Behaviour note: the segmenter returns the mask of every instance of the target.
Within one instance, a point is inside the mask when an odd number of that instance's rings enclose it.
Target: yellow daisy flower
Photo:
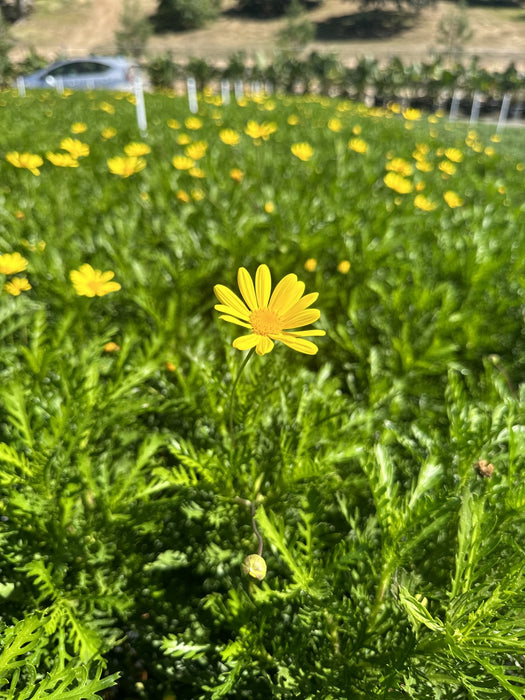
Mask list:
[[[150,146],[144,143],[140,142],[131,142],[124,147],[125,155],[132,156],[141,156],[149,154],[151,150]]]
[[[244,573],[260,581],[265,578],[267,571],[267,566],[263,557],[257,554],[252,554],[245,558],[242,565],[242,569]]]
[[[237,182],[241,182],[244,176],[244,175],[243,171],[238,168],[235,168],[231,169],[229,174],[231,179]]]
[[[175,119],[168,119],[167,122],[168,127],[175,130],[180,128],[180,123]]]
[[[439,162],[438,167],[440,170],[448,175],[453,175],[456,171],[456,166],[451,162],[447,160],[446,160]]]
[[[358,153],[365,154],[367,151],[368,147],[367,143],[363,140],[359,138],[352,138],[348,143],[348,148]]]
[[[83,133],[87,130],[87,126],[85,123],[81,122],[77,122],[71,125],[71,132],[74,134],[78,134]]]
[[[179,145],[184,145],[182,146],[189,144],[191,141],[191,137],[187,134],[183,133],[178,135],[176,140]]]
[[[405,194],[411,192],[413,188],[412,183],[401,175],[397,173],[392,172],[388,172],[384,178],[384,183],[391,189],[401,194]]]
[[[317,266],[317,260],[314,258],[310,258],[305,261],[304,266],[305,270],[309,271],[307,272],[314,272]]]
[[[16,151],[6,153],[6,160],[13,165],[18,168],[28,169],[33,175],[39,175],[40,173],[39,167],[43,164],[43,160],[40,155],[29,153],[20,153]]]
[[[352,133],[356,136],[358,136],[362,133],[362,129],[361,125],[354,125],[352,129]]]
[[[20,272],[27,268],[28,262],[19,252],[5,254],[0,256],[0,274],[8,275]]]
[[[101,131],[101,135],[103,139],[108,140],[112,138],[116,135],[117,132],[115,128],[111,127],[106,127]]]
[[[111,104],[106,101],[104,101],[99,104],[99,109],[109,114],[114,114],[115,112],[115,107]]]
[[[246,268],[239,268],[237,279],[242,298],[223,285],[216,285],[213,290],[220,303],[213,308],[221,313],[221,319],[241,326],[251,331],[248,335],[240,336],[233,341],[233,347],[240,350],[247,350],[254,348],[258,355],[268,354],[274,347],[274,341],[279,341],[299,352],[312,355],[317,353],[318,349],[314,343],[305,339],[305,336],[324,336],[326,331],[313,329],[304,331],[294,330],[319,320],[320,310],[307,308],[318,299],[318,293],[311,293],[303,296],[305,285],[297,279],[296,274],[287,274],[271,292],[271,272],[265,264],[258,266],[255,276],[255,285]]]
[[[463,153],[459,149],[455,148],[449,148],[444,151],[444,155],[451,161],[455,163],[460,163],[463,159]]]
[[[219,133],[219,137],[222,142],[227,145],[233,145],[231,146],[237,145],[240,141],[240,135],[233,129],[228,128],[226,129],[222,129]]]
[[[54,165],[58,167],[69,167],[74,168],[78,167],[78,160],[69,153],[56,153],[48,152],[45,157]]]
[[[202,179],[206,177],[206,174],[201,168],[197,167],[193,167],[187,171],[193,177]]]
[[[292,126],[297,125],[299,122],[299,118],[297,115],[293,114],[287,118],[287,123]]]
[[[195,163],[193,159],[183,155],[174,156],[172,160],[172,164],[175,169],[180,170],[188,170],[192,169],[195,165]]]
[[[18,296],[23,291],[27,291],[32,288],[30,284],[26,278],[15,277],[8,282],[4,284],[4,290],[10,294],[14,296]]]
[[[108,341],[103,347],[104,352],[109,353],[117,352],[121,350],[120,346],[113,341]]]
[[[90,152],[89,146],[76,139],[70,138],[72,137],[67,137],[60,142],[60,148],[69,152],[72,157],[76,158],[88,156]]]
[[[271,134],[277,131],[277,125],[273,122],[265,122],[260,124],[250,119],[247,124],[245,129],[245,133],[253,139],[257,139],[268,140]]]
[[[406,161],[403,158],[398,157],[394,158],[386,164],[386,169],[400,174],[406,177],[411,175],[413,171],[411,164]]]
[[[338,271],[343,274],[347,274],[349,271],[351,267],[351,262],[347,260],[343,260],[338,263],[337,268]]]
[[[107,162],[110,172],[114,174],[119,175],[126,178],[137,173],[146,167],[146,161],[142,158],[135,156],[115,156],[115,157],[108,159]]]
[[[421,111],[418,109],[412,108],[408,108],[404,110],[403,110],[402,114],[405,119],[411,121],[416,121],[420,119],[421,117]]]
[[[422,210],[429,212],[434,210],[437,205],[421,194],[417,194],[414,200],[414,206]]]
[[[190,158],[194,160],[198,160],[204,157],[207,151],[208,145],[205,141],[199,141],[188,145],[185,149],[185,154]]]
[[[202,126],[202,120],[197,117],[189,117],[184,121],[186,128],[187,128],[191,130],[199,130]]]
[[[89,264],[82,264],[78,270],[74,270],[70,272],[70,278],[74,286],[77,295],[91,297],[98,296],[102,296],[121,289],[121,285],[117,282],[111,281],[114,276],[114,271],[108,271],[104,272],[95,269]]]
[[[328,129],[335,133],[337,133],[341,131],[342,127],[342,123],[340,119],[336,118],[333,118],[328,121]]]
[[[190,202],[191,199],[188,193],[183,190],[178,190],[176,193],[176,198],[180,201],[186,203]]]
[[[264,206],[265,211],[270,214],[274,212],[275,208],[275,206],[273,202],[269,201],[267,201]]]
[[[454,192],[452,191],[446,191],[443,196],[446,202],[450,208],[455,208],[463,205],[465,201]]]
[[[310,160],[313,155],[314,151],[311,145],[305,142],[292,144],[291,149],[291,153],[301,160],[306,161]]]

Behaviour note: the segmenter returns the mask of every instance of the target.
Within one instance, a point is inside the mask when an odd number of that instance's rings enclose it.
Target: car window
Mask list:
[[[83,62],[83,73],[103,73],[111,70],[111,67],[105,64],[94,62]]]
[[[88,74],[101,74],[111,70],[111,66],[93,61],[76,61],[56,67],[46,74],[53,77],[80,76]]]

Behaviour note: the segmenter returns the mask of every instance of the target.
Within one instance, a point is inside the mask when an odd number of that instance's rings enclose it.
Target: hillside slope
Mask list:
[[[37,0],[35,14],[16,24],[11,31],[17,43],[12,53],[15,59],[24,56],[31,46],[51,59],[59,55],[73,56],[93,53],[111,53],[115,51],[114,35],[119,26],[124,0]],[[309,12],[309,16],[316,24],[319,38],[308,47],[313,50],[338,53],[345,62],[362,55],[385,57],[395,54],[409,60],[426,58],[436,47],[436,36],[440,19],[451,11],[452,4],[441,1],[423,11],[415,24],[387,38],[375,39],[353,38],[349,28],[358,5],[354,0],[325,0],[321,6]],[[198,56],[221,62],[225,61],[234,51],[245,50],[249,56],[258,53],[270,56],[275,49],[276,37],[285,20],[254,20],[227,12],[236,4],[231,0],[224,0],[223,7],[225,11],[219,19],[204,29],[182,33],[170,33],[153,36],[148,47],[148,54],[156,54],[169,50],[177,60],[184,61],[190,56]],[[505,66],[513,60],[521,69],[525,69],[525,33],[523,29],[523,11],[518,8],[492,8],[470,7],[467,15],[474,35],[465,48],[467,52],[480,55],[494,67]],[[156,0],[141,0],[145,15],[152,15],[157,4]]]

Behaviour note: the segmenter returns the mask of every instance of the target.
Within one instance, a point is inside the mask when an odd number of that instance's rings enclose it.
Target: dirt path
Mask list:
[[[92,53],[111,53],[115,52],[114,35],[119,26],[124,0],[41,0],[36,2],[37,12],[13,27],[13,36],[18,41],[13,53],[15,60],[25,55],[31,45],[50,58],[60,55],[76,56]],[[414,25],[383,39],[349,38],[352,15],[357,9],[356,0],[325,0],[321,6],[309,12],[308,16],[316,24],[318,39],[308,46],[308,50],[338,53],[346,63],[364,55],[386,58],[397,54],[406,61],[427,59],[436,48],[437,29],[441,18],[452,10],[453,4],[441,1],[423,11]],[[217,21],[204,29],[183,33],[172,33],[154,36],[148,45],[148,54],[158,54],[170,50],[177,61],[184,61],[192,55],[223,63],[234,51],[245,50],[248,56],[262,55],[270,59],[276,47],[276,36],[284,20],[253,20],[233,14],[223,14]],[[479,55],[492,68],[505,67],[512,59],[521,70],[525,70],[525,10],[506,8],[499,9],[472,7],[467,10],[473,37],[465,48],[470,53]],[[157,5],[156,0],[140,0],[146,14],[151,14]],[[223,8],[227,10],[236,4],[232,0],[223,0]],[[339,34],[344,38],[334,39]]]

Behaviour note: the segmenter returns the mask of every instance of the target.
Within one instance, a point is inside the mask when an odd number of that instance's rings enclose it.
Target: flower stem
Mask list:
[[[251,348],[241,364],[239,368],[233,384],[230,396],[229,403],[229,428],[232,441],[232,445],[235,446],[235,440],[233,428],[233,413],[235,392],[237,387],[238,382],[246,365],[254,352],[255,348]]]
[[[255,517],[255,513],[256,507],[255,501],[252,501],[251,507],[252,515],[252,524],[253,530],[255,534],[258,539],[259,545],[258,552],[258,556],[262,556],[263,546],[263,540],[261,535],[258,529]]]

